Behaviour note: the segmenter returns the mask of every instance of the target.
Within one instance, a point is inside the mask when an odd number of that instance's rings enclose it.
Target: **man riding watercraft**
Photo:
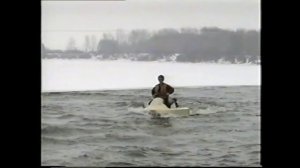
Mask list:
[[[155,85],[151,91],[153,98],[159,97],[163,99],[164,104],[165,104],[169,109],[174,102],[175,104],[175,106],[178,107],[178,106],[177,102],[175,98],[171,99],[171,102],[169,99],[169,95],[173,93],[175,89],[171,86],[163,82],[164,81],[164,77],[163,75],[159,75],[158,78],[159,84]],[[150,100],[149,105],[151,102]]]

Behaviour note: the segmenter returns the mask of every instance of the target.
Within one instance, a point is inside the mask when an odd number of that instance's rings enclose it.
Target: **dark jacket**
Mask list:
[[[169,85],[165,83],[162,83],[162,85],[158,84],[152,89],[152,95],[155,97],[160,97],[164,99],[168,99],[168,97],[167,93],[172,94],[174,92],[174,88]]]

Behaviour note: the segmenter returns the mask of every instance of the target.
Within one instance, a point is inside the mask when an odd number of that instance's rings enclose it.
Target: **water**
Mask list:
[[[260,166],[260,86],[237,86],[211,87],[185,88],[175,88],[176,94],[172,97],[177,97],[179,105],[189,107],[194,115],[186,117],[177,117],[158,119],[154,119],[142,111],[142,105],[150,100],[150,91],[146,89],[130,90],[74,92],[42,93],[42,165],[63,166],[179,166]]]

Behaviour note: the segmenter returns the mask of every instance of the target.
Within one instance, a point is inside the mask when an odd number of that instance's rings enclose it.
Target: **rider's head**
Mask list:
[[[159,75],[158,78],[158,80],[161,84],[164,80],[164,76],[163,75]]]

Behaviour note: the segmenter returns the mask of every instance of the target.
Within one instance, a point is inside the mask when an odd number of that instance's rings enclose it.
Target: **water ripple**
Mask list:
[[[132,90],[74,92],[42,93],[42,138],[42,165],[106,167],[104,166],[132,167],[155,166],[182,166],[186,167],[195,166],[260,166],[260,117],[259,86],[237,86],[235,87],[216,87],[182,88],[177,89],[177,98],[180,105],[190,107],[195,115],[183,118],[151,118],[148,114],[143,112],[143,105],[148,102],[151,97],[148,89]]]

